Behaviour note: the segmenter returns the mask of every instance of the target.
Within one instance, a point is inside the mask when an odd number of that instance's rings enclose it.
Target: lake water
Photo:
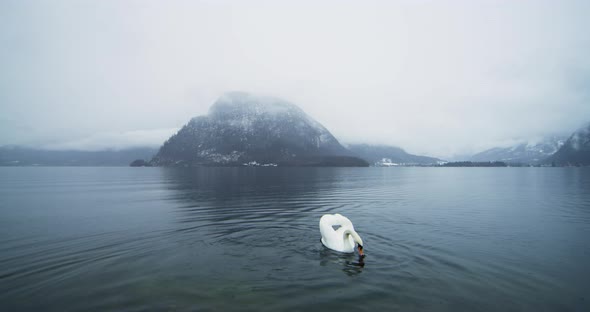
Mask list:
[[[263,311],[314,311],[339,309],[353,311],[590,311],[590,168],[122,168],[37,168],[0,168],[0,311],[217,311],[240,310]],[[322,214],[338,212],[350,218],[364,242],[366,257],[362,266],[357,256],[332,252],[321,246],[318,222]]]

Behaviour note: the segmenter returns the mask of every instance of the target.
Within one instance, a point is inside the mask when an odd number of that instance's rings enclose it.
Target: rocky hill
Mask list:
[[[242,92],[232,92],[223,95],[211,107],[207,115],[194,118],[164,143],[155,157],[149,162],[152,166],[222,166],[255,165],[305,166],[369,166],[364,160],[352,156],[327,129],[293,104],[275,97],[258,96]]]

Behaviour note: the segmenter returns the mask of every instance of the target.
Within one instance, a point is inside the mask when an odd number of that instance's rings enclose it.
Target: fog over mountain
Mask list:
[[[504,148],[496,147],[473,155],[469,160],[477,162],[494,161],[500,161],[508,163],[531,164],[537,164],[554,154],[566,143],[567,136],[551,136],[538,141],[532,141],[519,144]]]
[[[238,90],[279,97],[292,102],[321,123],[343,144],[365,143],[400,147],[409,153],[451,159],[453,155],[471,155],[495,147],[508,147],[537,138],[572,132],[590,120],[590,31],[590,1],[465,1],[207,1],[64,1],[27,1],[7,0],[0,4],[0,145],[17,145],[37,148],[95,150],[145,146],[158,147],[192,117],[206,115],[210,105],[226,91]]]
[[[586,166],[590,165],[590,122],[588,124],[574,132],[557,152],[544,161],[547,163],[551,163],[553,165],[582,165]]]
[[[128,166],[132,160],[137,159],[152,158],[156,153],[158,149],[150,148],[131,148],[123,150],[79,151],[81,150],[43,150],[10,146],[0,147],[0,166]]]

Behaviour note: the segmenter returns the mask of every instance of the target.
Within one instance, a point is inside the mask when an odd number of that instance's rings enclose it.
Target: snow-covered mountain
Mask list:
[[[368,166],[366,162],[351,155],[326,128],[309,116],[294,104],[275,97],[258,96],[242,92],[231,92],[223,95],[210,108],[208,115],[194,118],[163,144],[158,153],[151,161],[152,165],[166,166],[171,165],[230,165],[253,164]]]
[[[553,155],[544,162],[551,163],[558,165],[583,165],[585,166],[590,165],[590,123],[574,132],[567,140],[563,146]]]
[[[470,161],[482,162],[491,161],[500,161],[510,163],[535,164],[554,154],[564,145],[566,138],[561,136],[553,136],[544,139],[539,142],[531,142],[519,144],[511,147],[503,148],[493,148],[474,155],[471,157]]]
[[[441,163],[441,160],[433,157],[413,155],[408,153],[401,148],[393,146],[360,144],[350,144],[347,148],[357,156],[367,161],[372,165],[377,166],[417,165],[431,165]]]

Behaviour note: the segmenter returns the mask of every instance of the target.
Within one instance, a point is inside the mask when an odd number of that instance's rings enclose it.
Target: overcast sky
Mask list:
[[[556,133],[569,133],[590,120],[590,1],[173,1],[42,1],[0,1],[0,145],[16,144],[60,148],[91,149],[160,144],[193,116],[205,114],[215,99],[225,91],[240,90],[285,98],[301,107],[345,143],[365,142],[397,145],[413,153],[445,157],[456,154],[467,154]]]

